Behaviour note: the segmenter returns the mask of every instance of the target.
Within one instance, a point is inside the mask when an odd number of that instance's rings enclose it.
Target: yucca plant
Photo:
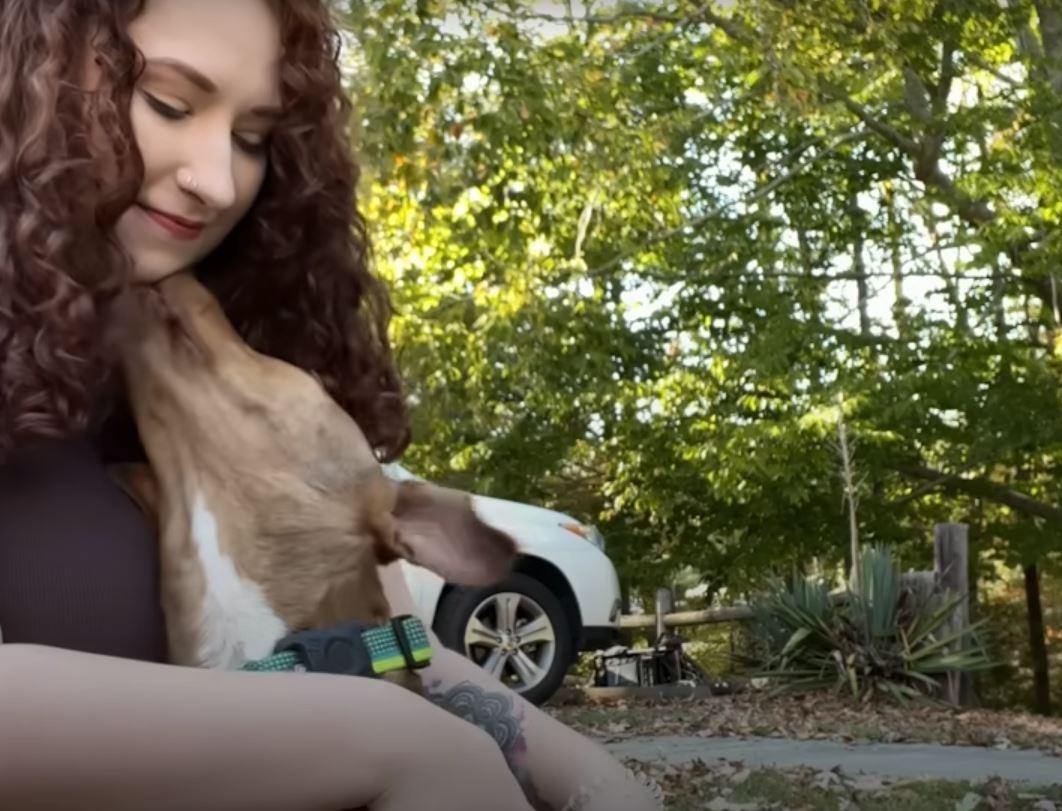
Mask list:
[[[978,633],[982,626],[981,622],[958,632],[948,627],[952,611],[964,595],[920,595],[917,590],[904,586],[897,566],[889,550],[880,547],[863,550],[856,575],[860,588],[832,596],[824,579],[795,574],[789,583],[777,582],[756,603],[755,637],[758,643],[754,674],[770,679],[778,690],[842,689],[863,700],[881,694],[900,700],[935,700],[942,679],[947,673],[981,670],[993,667]]]

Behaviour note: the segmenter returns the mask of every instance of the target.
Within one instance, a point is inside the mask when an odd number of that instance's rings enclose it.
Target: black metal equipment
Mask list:
[[[597,654],[594,660],[594,685],[601,687],[674,685],[710,685],[713,681],[707,672],[683,650],[684,641],[681,637],[664,631],[652,646],[647,648],[630,648],[622,646],[615,646]]]

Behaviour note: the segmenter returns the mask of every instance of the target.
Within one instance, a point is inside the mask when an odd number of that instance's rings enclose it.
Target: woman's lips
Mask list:
[[[203,223],[197,223],[156,210],[143,205],[138,205],[148,218],[171,236],[183,240],[190,240],[195,238],[203,231]]]

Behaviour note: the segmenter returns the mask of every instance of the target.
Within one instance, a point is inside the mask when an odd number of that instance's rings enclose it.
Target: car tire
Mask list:
[[[488,670],[527,700],[540,705],[559,688],[574,657],[574,644],[570,621],[561,600],[541,582],[523,573],[515,573],[500,584],[481,588],[456,587],[444,596],[437,610],[434,628],[442,643]]]

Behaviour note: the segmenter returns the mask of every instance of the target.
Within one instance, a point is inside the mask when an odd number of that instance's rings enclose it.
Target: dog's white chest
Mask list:
[[[275,643],[287,633],[288,629],[270,606],[260,586],[240,575],[231,558],[221,552],[217,521],[201,493],[197,493],[194,501],[191,526],[193,542],[204,572],[206,583],[205,599],[200,618],[198,660],[200,666],[223,669],[236,669],[248,661],[264,657],[272,653]]]

